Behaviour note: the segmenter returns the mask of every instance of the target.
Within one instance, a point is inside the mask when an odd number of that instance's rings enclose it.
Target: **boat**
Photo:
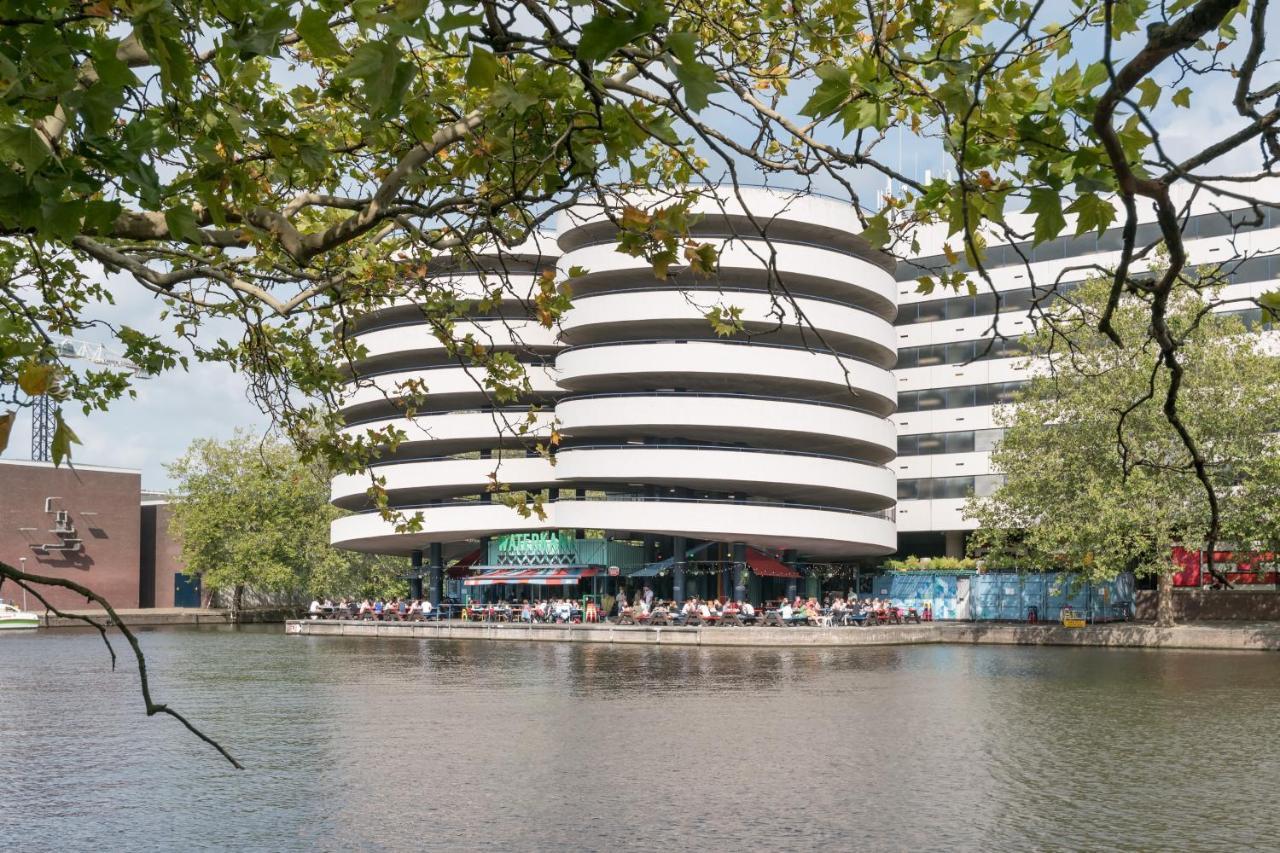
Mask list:
[[[0,602],[0,630],[12,629],[39,628],[39,615],[34,612],[21,610],[11,603]]]

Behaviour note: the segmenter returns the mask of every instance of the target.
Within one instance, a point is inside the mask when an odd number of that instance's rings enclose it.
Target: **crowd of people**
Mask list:
[[[423,621],[458,616],[465,620],[534,623],[596,623],[611,619],[620,624],[737,625],[835,626],[933,621],[928,603],[919,609],[897,606],[887,599],[834,596],[785,599],[758,607],[747,601],[739,602],[732,599],[691,597],[682,602],[659,600],[647,585],[630,599],[625,590],[599,601],[561,598],[483,603],[472,601],[465,605],[447,604],[435,609],[428,599],[415,599],[313,600],[308,611],[310,619],[349,619],[383,621]]]

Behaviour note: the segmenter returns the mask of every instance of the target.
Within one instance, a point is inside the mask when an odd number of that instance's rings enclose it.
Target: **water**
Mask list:
[[[1268,804],[1280,782],[1280,747],[1272,731],[1280,698],[1280,655],[931,646],[852,649],[708,649],[287,637],[278,628],[160,630],[143,633],[158,700],[170,702],[227,745],[250,769],[238,773],[169,719],[143,717],[131,666],[111,674],[96,635],[67,630],[0,636],[0,848],[31,850],[367,849],[670,850],[677,849],[1275,849],[1280,819]]]

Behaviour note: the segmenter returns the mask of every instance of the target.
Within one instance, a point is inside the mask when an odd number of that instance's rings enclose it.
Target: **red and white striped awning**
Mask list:
[[[593,567],[577,567],[554,569],[496,569],[484,571],[463,581],[465,586],[524,584],[546,586],[576,585],[581,579],[595,576],[598,570]]]

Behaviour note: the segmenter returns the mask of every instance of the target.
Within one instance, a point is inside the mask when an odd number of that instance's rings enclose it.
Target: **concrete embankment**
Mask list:
[[[286,622],[286,633],[304,635],[416,639],[466,639],[508,641],[535,641],[698,646],[845,647],[935,643],[1131,647],[1147,648],[1280,651],[1280,623],[1179,625],[1172,628],[1159,628],[1146,623],[1119,623],[1072,629],[1059,626],[988,623],[937,623],[859,628],[663,627],[596,625],[532,625],[464,622],[426,623],[383,623],[348,621],[290,620]]]
[[[117,609],[116,613],[128,627],[151,627],[205,625],[232,625],[231,611],[222,609],[180,608],[140,608],[136,609]],[[282,622],[298,612],[275,609],[245,611],[240,614],[240,624]],[[80,619],[40,613],[40,626],[49,628],[72,627],[85,627],[86,623]],[[98,609],[63,611],[69,614],[86,616],[102,622],[106,616],[105,611]]]

